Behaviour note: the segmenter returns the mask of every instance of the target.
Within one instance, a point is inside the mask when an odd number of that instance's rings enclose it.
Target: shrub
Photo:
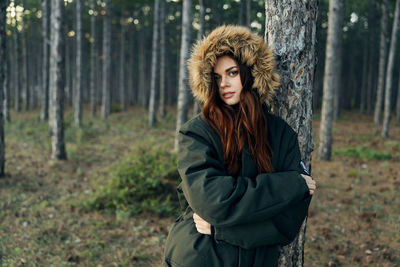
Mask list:
[[[159,214],[165,216],[175,215],[178,209],[177,195],[175,190],[179,180],[179,176],[176,165],[176,155],[163,150],[158,150],[147,147],[140,147],[131,152],[120,164],[116,165],[112,173],[110,183],[101,188],[101,190],[95,193],[92,199],[87,203],[90,208],[101,210],[112,210],[117,213],[123,213],[131,216],[145,211]]]

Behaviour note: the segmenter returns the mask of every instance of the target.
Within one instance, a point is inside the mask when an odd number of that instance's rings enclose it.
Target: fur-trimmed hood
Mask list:
[[[258,93],[262,101],[269,102],[273,95],[275,89],[279,84],[279,76],[276,72],[275,67],[276,63],[272,52],[267,46],[262,38],[245,27],[228,25],[218,27],[203,39],[197,42],[193,47],[191,56],[188,62],[189,76],[190,87],[196,99],[204,103],[209,96],[212,77],[212,72],[218,57],[226,53],[230,53],[244,64],[251,68],[251,72],[254,79],[253,87]]]

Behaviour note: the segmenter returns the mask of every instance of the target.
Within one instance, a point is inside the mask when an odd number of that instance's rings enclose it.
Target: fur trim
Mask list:
[[[276,72],[275,67],[276,65],[273,53],[264,42],[262,38],[255,34],[245,27],[228,25],[218,27],[202,40],[198,41],[193,47],[191,56],[188,62],[189,76],[190,87],[196,99],[204,103],[209,96],[212,78],[211,74],[216,63],[217,57],[229,52],[231,53],[244,64],[251,68],[251,71],[254,78],[253,88],[258,92],[262,101],[269,102],[274,94],[275,89],[279,84],[279,76]]]

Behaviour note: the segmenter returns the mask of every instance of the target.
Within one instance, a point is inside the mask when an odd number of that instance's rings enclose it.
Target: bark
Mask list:
[[[48,0],[42,0],[42,33],[43,43],[42,66],[42,81],[41,104],[41,121],[45,121],[48,120],[49,96],[49,33],[48,29],[49,23],[49,14],[48,10],[50,1]]]
[[[382,131],[381,135],[386,139],[389,135],[389,124],[390,120],[391,102],[392,80],[394,63],[396,46],[397,44],[397,35],[399,24],[400,0],[396,1],[395,13],[392,30],[390,46],[388,58],[385,87],[385,101],[384,114]]]
[[[381,32],[380,41],[379,64],[379,68],[378,81],[377,94],[375,106],[374,117],[374,123],[378,125],[381,124],[382,111],[383,103],[384,85],[385,70],[387,50],[387,41],[388,23],[387,4],[387,0],[383,0],[382,5],[382,11]]]
[[[96,113],[97,100],[96,99],[96,79],[95,77],[97,69],[96,68],[96,54],[97,50],[96,41],[97,43],[96,36],[96,16],[92,15],[91,14],[90,25],[91,29],[90,50],[90,96],[91,114],[94,116]],[[95,10],[95,0],[91,0],[90,2],[90,6],[91,10]]]
[[[362,75],[362,80],[360,96],[360,113],[362,114],[365,112],[366,102],[367,84],[368,76],[367,74],[368,68],[369,50],[368,33],[366,33],[364,39],[364,46],[363,59],[362,64],[363,62]]]
[[[16,112],[20,112],[20,90],[21,92],[20,85],[20,78],[19,63],[19,59],[18,46],[19,48],[18,39],[18,35],[17,26],[16,24],[14,28],[13,26],[13,44],[14,62],[13,67],[14,65],[13,73],[14,71],[14,108]]]
[[[106,119],[109,115],[111,111],[110,98],[111,98],[110,81],[111,59],[111,43],[110,45],[111,37],[111,23],[110,4],[110,0],[105,0],[105,7],[106,13],[104,17],[103,40],[103,71],[102,69],[103,74],[102,87],[102,105],[101,110],[103,119]]]
[[[125,76],[125,42],[126,26],[124,22],[121,22],[121,35],[120,39],[121,43],[120,48],[120,67],[119,86],[120,92],[119,90],[120,96],[120,101],[121,109],[122,111],[126,111],[126,103],[127,97],[126,97]]]
[[[166,4],[165,0],[161,0],[160,7],[160,46],[160,84],[159,82],[160,90],[159,108],[160,118],[164,118],[166,114],[165,94],[166,86],[166,79],[165,74],[166,66],[165,62],[166,56],[166,26],[165,28],[166,21],[165,16],[166,10]],[[202,0],[199,1],[202,2]]]
[[[160,0],[155,0],[154,5],[154,14],[153,29],[152,52],[151,78],[150,85],[149,113],[149,127],[153,127],[156,122],[156,98],[157,90],[156,86],[157,76],[157,71],[159,68],[158,64],[159,46],[158,41],[159,43],[159,12]]]
[[[137,93],[138,100],[141,106],[144,107],[146,106],[146,96],[145,92],[146,88],[145,89],[146,80],[146,76],[145,74],[147,66],[146,65],[146,55],[145,57],[146,51],[146,46],[145,29],[141,29],[140,34],[139,43],[140,41],[139,48],[139,52],[140,50],[139,57],[139,62],[140,66],[139,71],[139,82],[138,95]]]
[[[341,96],[342,92],[341,88],[343,83],[342,74],[342,53],[343,49],[342,45],[343,41],[343,34],[342,30],[343,26],[344,10],[344,5],[335,12],[336,19],[338,24],[336,29],[340,32],[336,34],[337,42],[336,46],[337,48],[335,56],[336,57],[335,62],[334,69],[330,69],[335,72],[332,73],[333,77],[332,84],[334,92],[334,107],[333,120],[337,121],[340,111],[341,103]]]
[[[65,79],[66,83],[64,91],[65,91],[67,103],[69,104],[69,99],[71,98],[72,92],[71,94],[72,88],[71,69],[71,62],[70,58],[71,50],[68,39],[66,39],[65,42]]]
[[[23,104],[24,110],[28,110],[29,108],[29,85],[28,80],[29,76],[28,71],[28,59],[27,46],[26,35],[27,35],[25,22],[24,24],[24,22],[23,29],[21,34],[22,40],[22,54],[23,60],[22,65],[23,63],[22,70],[22,79],[23,99]]]
[[[203,38],[205,31],[205,11],[204,0],[199,0],[200,9],[199,11],[199,15],[200,27],[198,32],[197,39],[200,40]],[[193,109],[193,116],[194,116],[199,113],[200,113],[201,110],[199,102],[195,99],[193,97],[193,104],[194,102]]]
[[[313,150],[312,127],[312,96],[316,58],[315,54],[316,38],[317,0],[294,1],[286,0],[282,1],[266,0],[265,5],[266,9],[265,40],[274,50],[278,59],[277,64],[277,68],[281,76],[281,86],[278,90],[280,93],[275,96],[272,105],[273,112],[287,121],[292,128],[298,133],[300,148],[303,160],[309,168],[311,164],[311,154]],[[305,221],[296,239],[290,244],[281,249],[279,261],[279,266],[303,266],[304,261]]]
[[[7,63],[6,30],[6,10],[8,5],[8,1],[1,1],[0,4],[0,62],[4,62],[0,66],[0,177],[4,177],[5,159],[5,150],[4,133],[4,129],[3,106],[3,89],[5,90],[6,86],[7,86],[6,82],[8,78],[7,77],[7,66],[6,61]]]
[[[75,84],[74,88],[75,90],[73,95],[74,97],[74,121],[76,126],[79,127],[81,126],[82,118],[82,70],[83,72],[82,63],[82,0],[76,0],[76,51]]]
[[[11,73],[11,71],[8,71],[11,69],[11,65],[9,61],[8,59],[5,68],[4,87],[3,94],[4,92],[3,99],[3,120],[6,121],[10,122],[11,121],[10,116],[9,106],[10,94]],[[5,45],[7,46],[6,48],[8,49],[8,44]],[[1,163],[1,158],[0,161]],[[0,130],[1,132],[1,128]],[[0,142],[1,144],[1,140]]]
[[[189,56],[189,50],[191,30],[191,12],[192,0],[183,0],[182,19],[182,31],[180,52],[179,73],[178,105],[177,116],[177,120],[175,140],[175,144],[174,148],[177,152],[179,148],[178,137],[178,132],[181,127],[187,119],[188,99],[189,95],[188,76],[186,63]]]
[[[368,115],[371,114],[372,110],[372,99],[374,87],[374,76],[376,72],[375,65],[376,58],[375,53],[372,53],[372,51],[376,51],[376,47],[374,44],[373,40],[373,36],[371,35],[369,39],[370,49],[371,53],[369,58],[368,69],[369,67],[368,73],[366,101],[366,112]]]
[[[251,0],[246,0],[246,26],[250,28],[251,28]]]
[[[67,159],[66,155],[64,139],[64,120],[63,115],[64,107],[63,103],[64,91],[64,47],[63,18],[64,0],[51,0],[51,36],[50,59],[50,106],[49,123],[52,142],[52,152],[51,159],[56,160]]]
[[[325,69],[324,76],[323,99],[320,128],[318,153],[318,157],[322,160],[330,160],[331,156],[332,137],[333,109],[333,101],[336,83],[335,79],[338,79],[339,74],[337,71],[339,60],[338,52],[341,45],[340,39],[341,39],[342,30],[340,16],[341,10],[343,7],[343,2],[340,0],[330,0],[329,5],[328,30],[326,49]]]
[[[245,6],[245,2],[243,2],[247,0],[240,0],[239,5],[238,23],[239,25],[243,25],[244,22],[243,21]]]
[[[132,32],[129,32],[129,63],[128,74],[129,72],[128,79],[128,87],[127,85],[128,90],[129,100],[129,104],[133,104],[137,101],[136,96],[138,86],[134,86],[134,82],[137,76],[136,75],[136,70],[135,65],[136,67],[135,61],[136,57],[135,56],[136,49],[134,39],[134,29],[132,26]]]

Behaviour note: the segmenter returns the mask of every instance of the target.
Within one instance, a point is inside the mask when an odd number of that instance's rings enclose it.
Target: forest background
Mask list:
[[[51,47],[56,40],[52,32],[53,0],[1,0],[0,14],[5,16],[4,30],[6,43],[5,60],[0,59],[4,77],[3,106],[5,155],[0,182],[0,266],[93,266],[159,266],[168,229],[179,212],[175,189],[177,183],[175,131],[181,124],[199,111],[199,106],[186,91],[185,60],[193,43],[220,24],[241,24],[264,36],[266,21],[265,0],[136,1],[116,0],[111,1],[77,0],[64,0],[60,50],[64,55],[60,99],[52,98],[52,90],[58,80],[51,77]],[[400,200],[396,197],[400,184],[400,74],[400,56],[396,20],[400,0],[357,0],[336,1],[320,0],[318,6],[315,50],[317,57],[312,95],[314,150],[312,161],[312,174],[319,186],[310,208],[304,253],[306,266],[398,266],[400,262]],[[339,3],[339,12],[335,13],[339,29],[334,58],[340,62],[327,70],[327,58],[329,15],[329,1]],[[325,116],[323,111],[324,95],[331,93],[332,136],[327,143],[322,141],[320,130]],[[64,108],[52,118],[49,106]],[[328,70],[336,85],[327,84]],[[323,151],[329,151],[329,157],[322,157]]]

